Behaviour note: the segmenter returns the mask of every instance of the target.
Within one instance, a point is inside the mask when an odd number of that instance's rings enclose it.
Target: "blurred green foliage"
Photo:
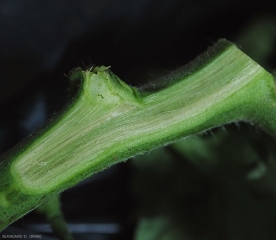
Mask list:
[[[274,239],[276,235],[275,227],[276,215],[276,192],[275,187],[276,183],[275,140],[260,130],[242,124],[239,130],[235,125],[227,126],[224,130],[216,129],[213,134],[191,137],[165,148],[156,150],[145,156],[140,156],[133,161],[134,170],[133,191],[137,201],[137,215],[140,219],[136,235],[136,240],[145,239],[255,239]]]

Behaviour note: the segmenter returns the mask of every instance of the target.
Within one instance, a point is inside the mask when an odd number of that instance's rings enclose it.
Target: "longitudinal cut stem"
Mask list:
[[[78,69],[71,74],[71,79],[74,86],[78,86],[76,96],[68,107],[53,121],[47,127],[17,146],[1,158],[0,167],[0,229],[4,228],[12,222],[49,199],[54,195],[70,187],[95,173],[123,160],[180,139],[189,135],[198,133],[214,127],[235,121],[241,121],[258,122],[267,129],[276,133],[276,106],[274,85],[272,76],[235,46],[225,40],[221,40],[187,66],[172,73],[161,81],[154,92],[136,89],[125,84],[106,67],[98,67],[85,71]]]

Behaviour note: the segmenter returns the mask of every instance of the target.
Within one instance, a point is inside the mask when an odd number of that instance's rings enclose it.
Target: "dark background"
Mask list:
[[[270,39],[270,52],[276,51],[275,28],[271,24],[275,19],[275,9],[271,1],[247,1],[243,0],[221,1],[213,0],[209,1],[191,0],[184,1],[176,0],[165,1],[147,0],[120,0],[114,1],[104,0],[0,0],[0,105],[0,151],[4,152],[34,131],[66,104],[68,81],[66,75],[73,68],[79,66],[84,67],[93,64],[111,66],[112,71],[127,83],[138,86],[189,62],[220,38],[225,38],[234,42],[246,49],[245,43],[257,42],[260,47],[269,43],[262,40],[264,36]],[[116,166],[95,176],[78,186],[65,192],[62,197],[64,213],[69,223],[116,223],[120,230],[108,234],[101,232],[93,239],[131,239],[136,223],[133,213],[135,201],[130,193],[131,172],[128,162]],[[13,225],[23,228],[30,223],[44,222],[32,213]],[[260,57],[260,63],[264,62],[269,71],[275,69],[275,59],[272,54],[266,52],[265,59]],[[248,28],[259,19],[268,28],[254,35]],[[248,32],[254,37],[244,40],[244,34]]]

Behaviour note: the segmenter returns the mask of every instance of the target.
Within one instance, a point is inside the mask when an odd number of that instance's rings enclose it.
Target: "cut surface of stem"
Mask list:
[[[194,61],[164,78],[154,92],[128,86],[106,67],[98,67],[87,70],[77,69],[71,73],[71,80],[77,91],[75,97],[63,112],[46,127],[18,145],[9,152],[1,157],[0,164],[0,230],[53,196],[97,172],[133,156],[215,127],[232,122],[239,121],[257,122],[266,129],[276,133],[275,91],[273,77],[234,45],[225,40],[221,40]]]

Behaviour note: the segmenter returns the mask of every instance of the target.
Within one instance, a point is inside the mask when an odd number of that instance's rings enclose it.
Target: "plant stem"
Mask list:
[[[73,236],[71,234],[68,230],[66,223],[61,210],[60,201],[60,195],[57,195],[45,204],[37,208],[36,210],[39,214],[43,215],[51,226],[55,234],[62,240],[74,240]]]
[[[85,71],[78,69],[73,72],[70,77],[73,85],[78,89],[75,97],[70,104],[56,119],[52,121],[43,129],[18,145],[0,158],[0,230],[60,192],[72,186],[95,173],[131,157],[178,140],[190,135],[199,133],[214,127],[237,121],[257,122],[269,131],[276,133],[276,104],[273,77],[234,45],[225,40],[221,40],[185,67],[174,72],[159,82],[157,86],[151,85],[153,92],[147,91],[143,87],[139,90],[124,83],[106,67],[98,67]]]

